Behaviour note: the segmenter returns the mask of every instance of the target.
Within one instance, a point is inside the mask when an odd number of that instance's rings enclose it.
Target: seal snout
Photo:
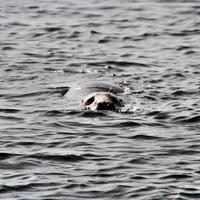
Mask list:
[[[97,104],[97,108],[95,109],[100,110],[116,110],[115,104],[113,102],[109,102],[103,101],[104,102],[100,102]]]

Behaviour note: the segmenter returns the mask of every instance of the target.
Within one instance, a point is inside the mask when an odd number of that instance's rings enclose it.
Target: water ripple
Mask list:
[[[1,50],[0,59],[0,158],[0,198],[20,200],[44,199],[48,200],[65,199],[75,200],[90,199],[114,200],[121,199],[200,199],[199,186],[199,157],[200,103],[199,99],[200,85],[199,80],[200,68],[199,35],[200,31],[199,24],[200,8],[198,0],[171,0],[143,1],[135,0],[115,1],[111,0],[103,1],[92,0],[84,1],[61,0],[37,1],[31,0],[12,1],[1,0],[0,25],[1,30],[0,39]],[[123,99],[125,106],[121,112],[94,112],[79,109],[79,103],[74,98],[70,101],[63,96],[74,84],[78,87],[91,82],[106,83],[120,86],[123,90],[119,97]],[[84,92],[76,95],[82,100]]]

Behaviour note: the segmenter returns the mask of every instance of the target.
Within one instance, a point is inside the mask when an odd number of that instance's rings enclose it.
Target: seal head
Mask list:
[[[81,108],[89,110],[97,111],[101,110],[105,110],[118,111],[120,107],[123,107],[124,105],[122,100],[114,94],[110,92],[93,92],[85,97],[81,102]]]

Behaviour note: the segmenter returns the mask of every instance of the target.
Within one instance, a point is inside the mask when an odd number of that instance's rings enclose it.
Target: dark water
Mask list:
[[[89,0],[85,1],[77,0],[1,0],[0,13],[0,126],[0,199],[19,200],[31,200],[40,199],[44,200],[111,199],[137,199],[141,200],[178,199],[200,199],[200,83],[199,79],[200,67],[200,2],[196,0],[153,0],[149,1],[129,0],[122,1],[118,0]],[[69,86],[77,82],[88,82],[96,80],[116,84],[122,86],[126,91],[124,97],[129,107],[137,108],[135,112],[120,113],[108,112],[94,113],[70,109],[59,90],[51,88],[61,85]]]

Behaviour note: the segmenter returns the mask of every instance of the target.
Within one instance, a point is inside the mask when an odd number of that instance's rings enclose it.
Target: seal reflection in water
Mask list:
[[[118,111],[120,107],[122,107],[124,106],[123,101],[114,94],[110,92],[93,92],[84,98],[81,102],[81,108],[89,110],[97,111],[101,110],[105,110]]]

